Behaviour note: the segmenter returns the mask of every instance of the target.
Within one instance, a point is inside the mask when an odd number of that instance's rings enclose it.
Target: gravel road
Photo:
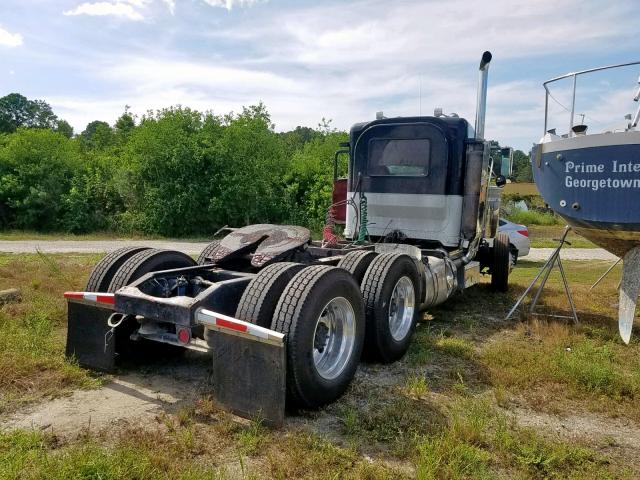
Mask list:
[[[0,252],[9,253],[33,253],[39,250],[45,253],[102,253],[126,246],[137,245],[143,245],[155,248],[178,250],[191,255],[198,255],[207,244],[207,242],[194,242],[163,240],[108,240],[86,241],[70,241],[62,240],[58,241],[40,240],[22,240],[20,241],[0,241]],[[603,249],[573,248],[566,248],[561,252],[561,257],[566,260],[596,260],[615,261],[617,257]],[[550,257],[553,248],[532,248],[528,256],[522,257],[522,261],[543,261]]]
[[[142,245],[154,248],[176,250],[184,252],[191,255],[196,255],[200,253],[208,243],[206,242],[192,242],[165,240],[122,240],[70,241],[62,240],[58,241],[40,240],[23,240],[19,241],[0,241],[0,252],[11,253],[33,253],[38,250],[44,253],[103,253],[127,246],[131,246]]]
[[[603,249],[599,248],[564,248],[561,252],[561,258],[564,260],[594,260],[615,261],[618,257]],[[555,249],[551,248],[532,248],[527,256],[522,258],[523,261],[543,261],[547,260]]]

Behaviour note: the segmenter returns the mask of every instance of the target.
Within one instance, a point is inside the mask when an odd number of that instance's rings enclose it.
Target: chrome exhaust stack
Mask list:
[[[493,56],[489,51],[485,51],[482,56],[479,68],[479,80],[477,96],[476,116],[475,123],[475,138],[478,140],[484,140],[484,132],[486,112],[487,89],[488,81],[488,73],[489,65]]]
[[[489,51],[485,51],[482,56],[479,68],[479,79],[475,125],[475,142],[470,143],[467,148],[467,160],[463,209],[462,235],[468,245],[466,254],[460,260],[460,265],[465,265],[471,262],[475,257],[486,228],[486,222],[485,205],[487,200],[489,183],[490,179],[486,171],[489,159],[488,145],[484,140],[484,131],[486,111],[488,76],[488,70],[492,55]]]

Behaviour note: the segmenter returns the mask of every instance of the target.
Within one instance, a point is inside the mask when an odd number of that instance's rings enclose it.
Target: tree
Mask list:
[[[324,135],[328,135],[334,133],[338,131],[335,127],[332,126],[333,119],[327,119],[323,116],[321,120],[318,124],[318,132],[319,132]]]
[[[71,138],[73,135],[73,128],[67,121],[60,119],[59,121],[58,119],[55,129],[55,131],[63,135],[67,138]]]
[[[340,143],[348,140],[347,132],[334,132],[323,135],[319,135],[294,153],[291,163],[285,178],[285,203],[291,206],[289,222],[307,225],[314,229],[320,229],[324,223],[327,211],[331,204],[332,196],[333,170],[333,161],[335,152],[340,148]],[[339,159],[338,168],[338,176],[345,176],[347,172],[347,164],[346,157],[342,155]]]
[[[207,160],[216,178],[217,189],[208,207],[212,218],[217,218],[221,224],[242,225],[253,223],[277,223],[283,221],[286,210],[291,207],[283,201],[283,178],[288,170],[290,160],[285,151],[281,139],[273,130],[274,126],[265,105],[261,103],[243,109],[242,114],[225,116],[219,140],[211,150],[207,152]]]
[[[84,131],[80,134],[83,142],[87,147],[94,149],[96,148],[101,149],[113,144],[114,140],[114,133],[110,126],[107,122],[95,120],[88,124]]]
[[[12,93],[0,98],[0,132],[9,133],[15,132],[19,127],[36,128],[47,128],[54,129],[57,124],[57,118],[48,104],[42,100],[30,100],[18,93]]]
[[[21,129],[8,136],[0,151],[0,209],[10,212],[5,218],[6,226],[14,228],[45,230],[54,230],[60,228],[60,220],[64,211],[64,196],[68,191],[75,174],[83,167],[79,159],[76,143],[48,129]]]
[[[127,229],[167,235],[183,235],[213,231],[225,224],[237,226],[255,223],[276,223],[285,219],[285,212],[292,207],[283,202],[283,180],[288,168],[288,158],[284,153],[282,140],[273,130],[269,115],[262,104],[242,109],[242,113],[217,117],[210,113],[204,114],[184,107],[174,107],[145,115],[131,134],[123,152],[128,181],[123,183],[122,197],[126,199],[126,213],[121,216],[120,224]]]
[[[279,134],[283,140],[288,151],[291,154],[297,150],[302,148],[304,145],[320,135],[318,131],[308,127],[297,126],[294,130],[283,132]]]
[[[124,113],[119,117],[114,126],[117,135],[122,139],[126,139],[131,132],[135,127],[135,120],[129,111],[130,106],[126,105]]]
[[[520,150],[515,150],[513,160],[513,178],[515,182],[533,182],[533,176],[531,164],[529,156]]]
[[[331,201],[334,152],[347,137],[346,132],[337,132],[325,118],[316,130],[301,126],[283,134],[276,133],[268,111],[262,103],[222,116],[203,113],[179,106],[145,114],[138,120],[126,109],[113,127],[103,121],[91,121],[82,132],[73,138],[73,130],[67,121],[57,119],[47,128],[25,128],[46,123],[51,117],[43,102],[34,102],[16,94],[5,99],[5,125],[8,131],[19,125],[14,132],[0,135],[0,227],[73,232],[83,232],[107,229],[175,235],[209,234],[225,224],[236,226],[259,223],[291,223],[321,228]],[[343,155],[338,166],[338,175],[347,174],[347,161]]]

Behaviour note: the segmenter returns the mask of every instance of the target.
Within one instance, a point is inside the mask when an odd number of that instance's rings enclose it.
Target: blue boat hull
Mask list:
[[[532,153],[532,164],[535,182],[545,202],[581,235],[617,255],[622,256],[631,249],[640,245],[640,143],[634,143],[638,137],[637,132],[625,132],[558,140],[553,142],[536,145]],[[618,139],[624,144],[614,144]]]

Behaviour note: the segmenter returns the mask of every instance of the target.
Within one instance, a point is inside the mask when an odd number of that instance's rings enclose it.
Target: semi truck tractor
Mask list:
[[[86,367],[111,372],[126,358],[130,362],[191,349],[212,356],[212,394],[219,404],[238,414],[277,425],[283,422],[285,408],[315,408],[338,399],[348,387],[361,360],[390,363],[403,357],[409,347],[420,313],[445,301],[477,283],[482,274],[490,275],[493,290],[506,291],[511,264],[508,236],[496,233],[498,202],[490,192],[506,183],[504,177],[494,174],[489,143],[484,138],[488,70],[492,54],[485,52],[480,63],[475,125],[454,114],[376,119],[354,125],[335,157],[334,193],[322,239],[314,240],[306,227],[287,225],[260,224],[231,229],[226,236],[209,244],[195,260],[182,252],[130,246],[108,254],[93,269],[84,292],[65,292],[68,303],[67,355]],[[348,177],[337,178],[337,163],[342,155],[348,156]]]

